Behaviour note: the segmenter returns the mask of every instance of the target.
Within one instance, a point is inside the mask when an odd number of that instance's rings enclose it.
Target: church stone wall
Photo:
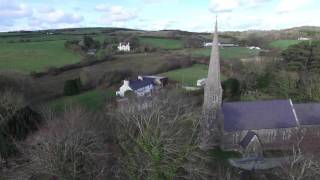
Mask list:
[[[280,149],[284,148],[293,143],[293,138],[295,134],[300,129],[298,128],[284,128],[280,129],[271,129],[251,130],[251,131],[255,132],[258,136],[264,149]],[[224,140],[222,147],[226,150],[238,150],[239,148],[239,144],[246,135],[248,133],[248,129],[243,131],[231,132],[226,132],[225,131],[223,140]]]

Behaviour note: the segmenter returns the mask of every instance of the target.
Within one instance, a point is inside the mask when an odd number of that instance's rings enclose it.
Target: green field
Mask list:
[[[283,50],[287,49],[289,46],[297,44],[301,42],[302,41],[296,40],[277,40],[270,43],[270,45],[271,47],[276,48]]]
[[[67,107],[77,105],[82,106],[88,109],[93,111],[102,109],[107,101],[108,97],[109,98],[115,97],[115,92],[112,90],[103,91],[101,90],[92,90],[78,95],[60,98],[49,103],[50,107],[57,111],[62,111]]]
[[[146,44],[157,48],[166,49],[182,49],[184,46],[182,41],[181,40],[171,39],[158,38],[148,37],[144,37],[140,38],[140,44]]]
[[[252,50],[245,47],[229,47],[227,48],[220,48],[220,55],[222,59],[240,59],[253,57],[258,55],[260,51],[256,50]],[[189,53],[194,57],[209,57],[211,52],[211,48],[203,48],[199,49],[189,49],[181,51],[179,52],[184,54]]]
[[[64,46],[65,41],[61,40],[62,41],[50,41],[38,42],[16,43],[0,43],[0,70],[16,70],[21,71],[26,73],[33,71],[42,71],[49,67],[60,67],[66,64],[76,63],[80,61],[80,56],[68,50]]]
[[[160,74],[162,76],[168,77],[170,80],[174,80],[179,82],[185,85],[192,86],[196,86],[197,80],[207,77],[208,73],[208,66],[206,65],[200,64],[196,64],[188,68],[181,69],[175,70]],[[221,78],[222,80],[226,79],[226,77],[222,76]]]

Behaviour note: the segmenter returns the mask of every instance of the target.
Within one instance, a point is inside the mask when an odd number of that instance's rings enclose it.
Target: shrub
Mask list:
[[[76,78],[78,79],[71,80],[67,80],[64,85],[64,93],[66,96],[70,96],[75,95],[80,93],[81,87],[81,83],[80,78]]]
[[[15,140],[22,140],[26,138],[28,134],[36,130],[37,130],[38,126],[41,121],[40,115],[28,107],[25,106],[24,101],[21,95],[8,91],[1,93],[0,100],[0,157],[7,158],[17,152],[17,149],[14,143]]]
[[[240,99],[241,94],[240,87],[240,83],[237,79],[233,78],[230,78],[228,79],[222,83],[223,93],[223,99],[226,99],[232,101],[236,101]]]

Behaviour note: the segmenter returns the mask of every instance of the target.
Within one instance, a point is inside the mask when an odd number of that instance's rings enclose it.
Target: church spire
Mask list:
[[[215,146],[219,145],[220,136],[223,129],[223,122],[221,119],[221,113],[222,93],[222,89],[220,79],[220,56],[219,51],[218,28],[218,21],[216,20],[212,46],[208,75],[204,91],[203,117],[201,124],[201,146],[204,148],[211,148]]]

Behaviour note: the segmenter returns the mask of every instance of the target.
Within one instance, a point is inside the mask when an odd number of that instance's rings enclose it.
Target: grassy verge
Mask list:
[[[228,159],[231,158],[240,158],[241,156],[242,155],[238,152],[232,151],[224,151],[218,148],[218,149],[211,150],[209,153],[211,157],[212,157],[222,165],[227,165],[229,164]]]
[[[185,85],[192,86],[196,86],[197,80],[207,77],[208,73],[208,66],[206,65],[200,64],[196,64],[188,68],[181,69],[175,70],[160,74],[162,76],[168,77],[170,80],[174,80],[179,82]],[[221,79],[224,80],[227,78],[221,75]]]
[[[111,90],[104,91],[100,90],[92,90],[78,95],[60,98],[49,103],[50,107],[57,111],[62,111],[67,107],[76,105],[82,106],[90,110],[95,111],[103,109],[104,106],[108,99],[109,98],[115,97],[115,91]]]

